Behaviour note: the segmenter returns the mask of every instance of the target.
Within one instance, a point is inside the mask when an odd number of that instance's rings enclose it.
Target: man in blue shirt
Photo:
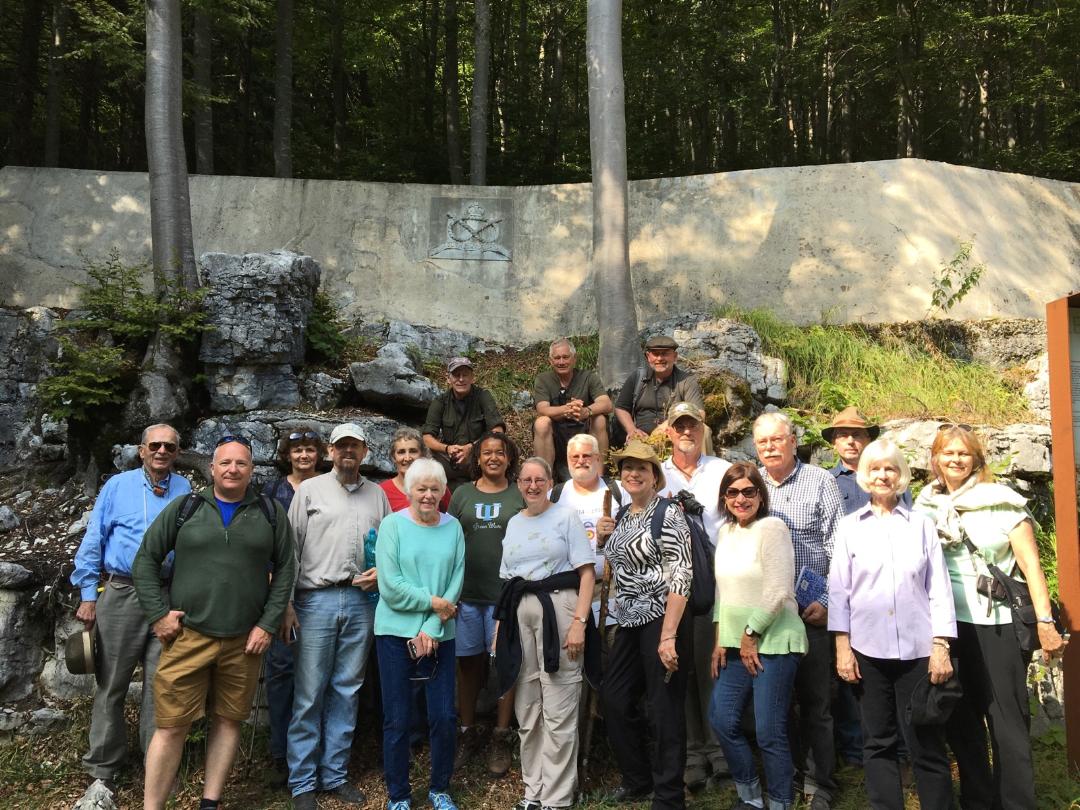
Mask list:
[[[829,427],[822,429],[821,434],[824,440],[831,444],[838,457],[837,464],[830,471],[834,477],[843,499],[844,514],[851,514],[869,503],[869,494],[857,484],[856,475],[859,460],[865,447],[879,437],[880,427],[869,423],[865,416],[852,405],[836,414]],[[906,491],[901,497],[901,504],[910,509],[912,504],[911,491]]]
[[[138,449],[142,467],[112,476],[100,491],[76,557],[71,582],[80,592],[80,604],[75,616],[89,629],[96,627],[99,645],[96,669],[97,687],[92,712],[88,751],[82,760],[85,769],[93,780],[102,780],[110,790],[125,756],[127,735],[123,710],[128,688],[136,665],[143,664],[143,687],[140,720],[140,740],[144,752],[154,731],[152,682],[161,650],[137,598],[131,578],[131,565],[147,528],[170,501],[192,491],[187,480],[172,471],[181,440],[177,431],[167,424],[156,424],[144,429]]]

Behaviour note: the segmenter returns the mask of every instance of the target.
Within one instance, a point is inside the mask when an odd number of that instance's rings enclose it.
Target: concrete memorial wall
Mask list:
[[[770,169],[631,182],[630,187],[630,253],[640,323],[729,302],[746,307],[767,307],[790,321],[902,321],[921,317],[929,306],[932,278],[965,239],[974,242],[973,261],[988,265],[981,283],[951,314],[961,318],[1043,317],[1045,303],[1080,286],[1080,185],[917,160],[897,161]],[[323,269],[323,283],[349,315],[370,320],[391,319],[456,329],[504,343],[521,344],[563,333],[586,333],[596,329],[590,277],[591,197],[589,184],[519,187],[463,187],[193,175],[190,184],[196,256],[208,252],[243,253],[283,248],[313,256]],[[127,263],[150,261],[148,175],[4,166],[0,171],[0,304],[73,307],[85,259],[100,259],[116,248]]]

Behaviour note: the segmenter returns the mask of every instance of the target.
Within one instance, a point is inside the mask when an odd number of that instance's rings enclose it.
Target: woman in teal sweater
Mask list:
[[[458,521],[437,509],[446,487],[445,471],[437,461],[419,458],[406,471],[405,484],[411,506],[388,516],[381,523],[375,552],[380,597],[375,614],[375,633],[382,692],[384,720],[384,768],[390,810],[410,809],[409,746],[413,684],[421,681],[425,685],[431,752],[431,774],[428,798],[435,810],[457,810],[447,791],[453,770],[456,741],[454,619],[464,577],[464,535]]]
[[[753,696],[757,742],[761,751],[767,785],[769,810],[789,810],[793,804],[793,764],[787,737],[788,708],[800,657],[807,649],[807,638],[794,595],[794,555],[789,530],[781,520],[768,516],[768,493],[756,466],[743,461],[729,467],[720,483],[720,510],[728,519],[718,532],[716,556],[716,644],[712,661],[713,676],[716,680],[708,716],[735,780],[739,801],[733,810],[748,810],[767,806],[749,744],[740,727],[745,703]]]

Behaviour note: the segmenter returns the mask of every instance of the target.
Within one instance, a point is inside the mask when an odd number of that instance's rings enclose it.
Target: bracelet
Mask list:
[[[579,622],[583,624],[587,624],[587,618],[574,615],[572,620]]]
[[[1040,623],[1051,624],[1055,624],[1054,619],[1051,615],[1047,617],[1037,617],[1037,622]]]
[[[661,639],[661,643],[665,641],[671,640],[675,640],[677,639],[677,635],[669,635],[671,636],[663,637]]]

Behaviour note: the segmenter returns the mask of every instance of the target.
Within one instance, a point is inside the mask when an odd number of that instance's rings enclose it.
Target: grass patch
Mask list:
[[[784,359],[787,369],[790,406],[817,415],[832,414],[852,404],[877,419],[942,417],[979,424],[1000,425],[1027,420],[1030,414],[1017,382],[1008,383],[997,370],[983,364],[958,361],[939,352],[931,352],[888,334],[875,341],[861,325],[815,325],[801,328],[783,322],[767,311],[722,307],[717,315],[746,323],[761,335],[765,353]]]

